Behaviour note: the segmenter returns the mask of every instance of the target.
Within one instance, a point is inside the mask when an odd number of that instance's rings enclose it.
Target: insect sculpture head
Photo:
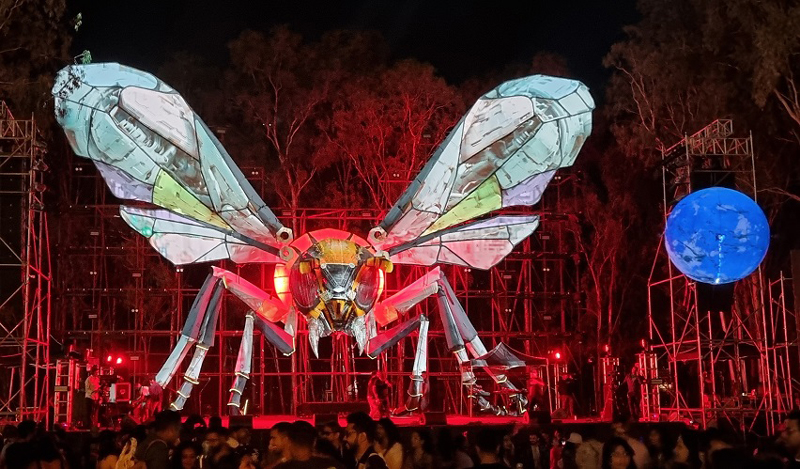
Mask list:
[[[393,265],[386,257],[376,254],[363,239],[344,231],[327,229],[309,233],[297,239],[290,247],[296,254],[291,256],[292,260],[280,269],[276,269],[276,275],[286,278],[292,305],[309,319],[315,319],[322,322],[326,332],[348,332],[354,321],[368,313],[374,306],[383,289],[385,274],[392,271]]]

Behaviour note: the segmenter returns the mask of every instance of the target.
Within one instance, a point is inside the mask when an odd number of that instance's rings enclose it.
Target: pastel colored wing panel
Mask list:
[[[572,165],[578,152],[591,131],[591,113],[594,103],[585,86],[578,81],[537,75],[504,83],[480,98],[455,127],[378,227],[370,232],[369,242],[376,248],[394,255],[418,247],[427,247],[405,255],[404,259],[411,263],[434,257],[428,240],[430,236],[449,231],[469,221],[499,209],[515,206],[530,206],[536,204],[557,169]],[[459,260],[455,252],[447,252],[436,259]],[[466,244],[459,250],[466,252]]]
[[[288,232],[258,195],[213,134],[179,94],[151,74],[113,63],[68,66],[58,73],[53,89],[57,120],[64,130],[75,153],[93,161],[116,197],[152,203],[186,217],[230,231],[244,243],[260,247],[277,245],[277,238],[282,230]]]
[[[230,235],[230,232],[216,226],[193,220],[163,209],[153,210],[122,206],[119,211],[123,220],[137,232],[148,239],[152,247],[173,264],[181,265],[227,259],[240,264],[255,262],[276,263],[283,262],[275,255],[248,244]]]
[[[539,226],[539,216],[500,216],[466,224],[451,230],[447,230],[435,235],[423,237],[418,245],[393,253],[390,258],[392,262],[400,264],[431,265],[445,263],[481,269],[488,269],[495,265],[508,255],[518,243],[527,237]]]

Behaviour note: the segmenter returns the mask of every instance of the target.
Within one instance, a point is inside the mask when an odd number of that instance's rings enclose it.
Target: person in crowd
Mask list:
[[[235,450],[241,445],[235,435],[239,432],[242,427],[238,426],[232,426],[228,428],[227,434],[227,438],[226,442],[230,448]]]
[[[677,439],[673,453],[673,459],[666,464],[673,469],[678,468],[699,469],[702,467],[699,449],[699,439],[696,431],[689,430],[684,430]]]
[[[363,412],[356,412],[347,416],[347,425],[344,436],[346,444],[352,451],[356,469],[373,469],[386,467],[385,460],[374,450],[375,430],[376,426],[374,421],[370,416]]]
[[[290,455],[288,441],[288,436],[291,425],[289,422],[279,422],[272,427],[270,431],[270,437],[268,447],[268,451],[266,469],[274,468],[277,464],[290,460]]]
[[[179,438],[181,425],[180,416],[177,412],[169,411],[163,411],[156,414],[152,433],[139,444],[134,455],[134,459],[138,462],[143,462],[147,469],[166,469],[170,467],[169,458],[170,448],[176,444]]]
[[[196,433],[200,431],[205,432],[208,426],[202,416],[198,414],[192,414],[185,420],[183,424],[182,433],[189,435],[196,435]]]
[[[634,458],[634,450],[623,437],[615,436],[608,440],[603,446],[602,462],[601,469],[636,469]]]
[[[632,434],[632,428],[628,420],[623,418],[616,418],[612,424],[612,430],[616,436],[624,439],[633,450],[634,452],[633,456],[637,469],[646,469],[650,464],[648,448]]]
[[[477,469],[500,469],[507,468],[500,462],[499,451],[501,442],[496,431],[487,428],[479,431],[476,437],[476,444],[475,449],[477,453],[479,464],[473,466]]]
[[[434,466],[434,450],[433,441],[430,432],[424,429],[419,429],[411,433],[410,442],[410,449],[405,457],[404,466],[405,469],[432,469]]]
[[[9,450],[15,445],[29,442],[36,436],[36,423],[31,420],[25,420],[12,430],[7,427],[4,431],[8,436],[6,439],[5,444],[0,452],[0,468],[4,468],[7,467],[7,455]]]
[[[313,426],[303,421],[298,421],[293,423],[289,429],[288,436],[288,444],[290,457],[288,461],[278,464],[275,469],[344,469],[344,466],[331,458],[314,455],[314,449],[317,433]]]
[[[550,469],[560,469],[559,465],[560,465],[563,448],[563,442],[560,433],[555,429],[552,439],[549,454],[549,465]]]
[[[596,437],[596,429],[594,425],[590,425],[583,429],[583,440],[576,452],[576,462],[579,468],[584,469],[599,469],[602,462],[602,455],[603,445]]]
[[[652,427],[649,432],[646,444],[650,458],[653,467],[664,467],[668,461],[672,459],[673,455],[674,443],[670,441],[669,435],[667,433],[662,427]]]
[[[234,449],[234,452],[239,459],[246,457],[253,461],[257,461],[259,458],[259,451],[251,444],[252,440],[252,434],[251,429],[245,426],[239,426],[230,432],[228,441],[230,446]],[[233,442],[236,444],[231,444]]]
[[[218,428],[211,428],[206,432],[205,441],[205,445],[206,453],[204,454],[202,466],[214,469],[237,469],[239,466],[239,460],[233,450],[228,443],[228,433],[224,427]]]
[[[172,454],[171,463],[173,469],[200,469],[200,459],[201,451],[196,444],[190,441],[182,441],[176,448]]]
[[[743,448],[722,448],[715,451],[704,468],[709,469],[747,469],[761,466],[757,460]],[[781,463],[778,467],[782,467]]]
[[[503,435],[502,441],[499,452],[499,456],[502,463],[506,466],[510,468],[514,468],[516,464],[515,446],[511,434],[507,433],[508,434]]]
[[[530,431],[527,437],[527,443],[520,452],[521,459],[523,463],[523,467],[534,469],[542,469],[547,467],[545,455],[546,451],[543,445],[543,441],[538,432]]]
[[[64,469],[68,467],[64,458],[54,441],[51,435],[43,435],[33,440],[25,442],[15,446],[9,450],[7,465],[9,469],[21,468],[30,469]]]
[[[784,427],[779,436],[778,442],[789,452],[790,459],[786,468],[800,468],[800,411],[793,411],[788,414],[784,420]]]
[[[223,427],[222,422],[222,418],[218,415],[214,415],[209,418],[209,422],[208,427],[210,429],[218,429]]]
[[[100,433],[98,439],[98,454],[96,468],[99,469],[115,469],[121,450],[121,448],[117,445],[117,441],[115,432],[109,430],[105,430]]]
[[[317,441],[317,448],[318,452],[330,455],[337,461],[344,464],[351,458],[342,440],[342,429],[338,422],[332,421],[325,424],[321,427]]]
[[[464,448],[466,440],[463,434],[459,434],[454,437],[451,431],[448,427],[442,427],[437,435],[436,442],[436,447],[439,458],[439,466],[443,469],[463,469],[472,468],[474,463]]]
[[[563,447],[562,454],[561,465],[562,469],[578,469],[577,460],[577,452],[583,441],[581,435],[575,432],[571,432]]]
[[[385,459],[388,469],[402,469],[403,463],[404,450],[400,441],[401,437],[398,427],[388,418],[381,418],[376,425],[376,431],[375,450]]]
[[[455,451],[455,455],[456,469],[468,469],[474,467],[474,462],[468,453],[466,436],[462,433],[460,433],[455,436],[454,441],[456,450]]]

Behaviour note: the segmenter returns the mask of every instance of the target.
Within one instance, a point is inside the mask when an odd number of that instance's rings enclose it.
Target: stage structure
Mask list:
[[[43,181],[47,168],[43,158],[45,154],[34,119],[16,119],[4,102],[0,100],[0,220],[0,270],[2,277],[0,288],[0,387],[0,420],[15,421],[26,419],[49,422],[48,399],[51,392],[48,373],[51,308],[50,286],[51,278],[49,237],[43,195],[46,188]]]
[[[760,267],[751,275],[737,283],[734,302],[733,284],[723,287],[700,284],[681,274],[669,260],[662,236],[652,267],[649,282],[649,308],[650,342],[639,358],[639,365],[645,376],[644,416],[652,420],[665,419],[697,422],[705,426],[710,422],[725,420],[744,434],[759,428],[771,434],[779,417],[792,408],[792,363],[796,363],[796,327],[789,324],[795,320],[787,308],[781,281],[767,286]],[[665,222],[673,207],[684,197],[703,188],[720,186],[738,190],[757,201],[757,188],[752,136],[735,137],[731,120],[716,120],[693,135],[688,136],[662,153],[663,212]]]
[[[296,312],[307,316],[309,345],[316,353],[320,338],[339,330],[354,338],[358,347],[374,357],[413,331],[420,329],[407,405],[413,411],[421,394],[421,376],[426,367],[428,317],[405,312],[431,294],[438,295],[438,308],[449,350],[466,363],[466,349],[475,356],[487,353],[442,271],[436,269],[389,297],[378,298],[384,280],[395,264],[428,265],[441,262],[486,269],[498,263],[538,225],[539,217],[525,214],[505,215],[466,224],[472,218],[505,207],[534,205],[559,166],[570,166],[590,128],[591,97],[578,82],[538,76],[506,83],[483,98],[457,127],[402,198],[365,240],[332,229],[313,231],[296,239],[262,202],[238,172],[209,129],[196,118],[178,95],[152,76],[110,63],[66,69],[56,84],[57,113],[77,153],[92,157],[116,196],[149,201],[173,211],[123,207],[120,215],[177,265],[231,257],[239,263],[258,261],[275,264],[285,272],[275,275],[276,298],[231,272],[216,268],[199,292],[178,345],[155,379],[166,388],[194,340],[200,342],[173,406],[181,409],[193,387],[204,389],[197,373],[215,336],[216,318],[221,310],[223,285],[253,309],[246,315],[244,337],[251,338],[254,324],[262,330],[261,336],[285,354],[293,353],[298,332]],[[243,382],[251,373],[250,340],[242,340],[229,407],[240,409]],[[502,375],[493,375],[499,386],[510,389],[510,409],[522,410],[525,397]],[[100,115],[108,113],[107,124],[82,127],[89,100]],[[183,154],[182,165],[169,158],[163,166],[155,163],[162,156]],[[473,396],[485,409],[496,408],[479,393]],[[484,130],[479,116],[491,117],[492,127]],[[196,172],[187,172],[186,165],[199,156]],[[478,179],[475,170],[463,171],[475,164],[486,168]],[[380,333],[376,328],[397,321],[401,324]],[[475,379],[471,369],[461,379],[471,384]],[[353,346],[333,352],[353,354]],[[301,373],[293,362],[293,381]],[[244,197],[246,204],[225,197]],[[169,142],[152,129],[162,129]],[[307,277],[324,283],[304,283]],[[292,302],[281,297],[291,292]],[[105,73],[119,75],[111,81]]]

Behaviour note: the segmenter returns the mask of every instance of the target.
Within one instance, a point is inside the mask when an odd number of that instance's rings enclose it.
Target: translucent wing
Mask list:
[[[125,222],[144,237],[148,238],[151,245],[164,257],[175,265],[181,265],[227,259],[240,263],[260,262],[271,263],[284,262],[275,255],[231,236],[230,231],[211,224],[199,222],[166,210],[153,210],[122,206],[119,211]]]
[[[440,263],[446,263],[482,269],[487,269],[498,263],[509,254],[518,243],[527,237],[539,226],[539,216],[499,216],[463,225],[451,230],[446,230],[426,240],[422,239],[413,247],[401,250],[391,257],[392,262],[401,264],[430,265]]]
[[[204,225],[218,228],[228,236],[239,240],[238,244],[251,245],[275,254],[279,238],[284,242],[291,239],[291,232],[281,224],[248,182],[218,140],[180,95],[153,75],[113,63],[68,66],[59,72],[53,89],[57,120],[64,129],[74,152],[93,161],[116,197],[149,202]],[[169,260],[179,255],[161,251]],[[206,255],[193,262],[210,260]]]
[[[452,229],[472,219],[502,208],[536,204],[558,168],[572,165],[591,129],[591,113],[594,103],[585,86],[578,81],[537,75],[506,82],[484,95],[461,120],[379,225],[370,232],[369,241],[376,248],[389,252],[393,261],[420,264],[436,262],[449,262],[481,268],[493,265],[501,259],[499,252],[509,253],[510,249],[496,250],[491,264],[481,259],[481,250],[496,242],[480,237],[486,227],[479,224],[462,226],[465,231]],[[493,228],[498,230],[504,222],[511,231],[530,234],[535,228],[530,222],[521,224],[511,217],[496,217]],[[458,252],[475,254],[452,257]],[[469,238],[452,241],[455,235]]]

